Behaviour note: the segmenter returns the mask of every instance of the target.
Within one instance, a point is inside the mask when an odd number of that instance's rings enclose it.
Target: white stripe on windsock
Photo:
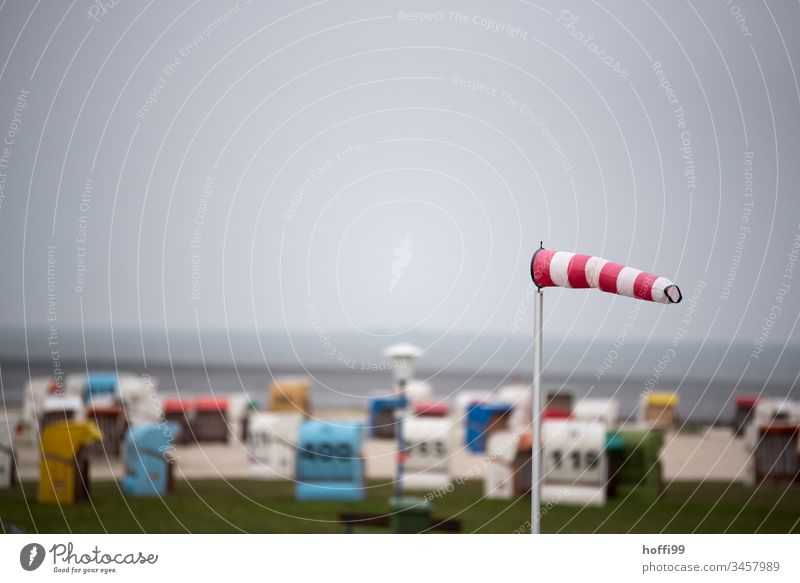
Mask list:
[[[559,251],[554,254],[550,264],[550,277],[555,284],[560,287],[570,288],[571,286],[568,279],[568,269],[570,261],[575,254],[576,253]]]
[[[587,261],[585,269],[587,281],[590,287],[596,288],[599,287],[599,278],[601,270],[609,261],[600,257],[592,256]]]
[[[643,271],[630,267],[626,266],[619,272],[617,279],[617,294],[629,297],[634,297],[634,284],[637,277]]]
[[[665,288],[670,285],[674,285],[670,280],[664,277],[658,277],[654,282],[651,291],[652,301],[656,302],[667,303],[667,300],[665,292]]]

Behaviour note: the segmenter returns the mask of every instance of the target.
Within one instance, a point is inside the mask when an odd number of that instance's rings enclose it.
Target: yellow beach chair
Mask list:
[[[677,408],[679,400],[678,395],[674,393],[662,392],[654,392],[646,395],[645,402],[645,412],[644,419],[646,423],[652,427],[662,429],[668,429],[673,427],[677,422]]]
[[[88,498],[89,490],[89,483],[87,446],[102,440],[102,434],[93,422],[57,422],[47,426],[41,435],[41,455],[38,494],[39,502],[48,503],[71,504]]]
[[[307,378],[301,377],[285,377],[276,379],[271,385],[269,389],[268,406],[268,410],[274,412],[281,412],[302,413],[305,417],[309,417],[311,413],[310,394],[310,382]]]

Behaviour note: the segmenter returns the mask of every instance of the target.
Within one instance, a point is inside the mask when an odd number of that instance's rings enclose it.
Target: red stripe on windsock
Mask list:
[[[550,276],[550,264],[555,252],[555,251],[547,249],[539,249],[535,256],[532,267],[532,275],[534,283],[539,287],[555,286]]]
[[[633,291],[636,298],[652,301],[652,288],[654,283],[658,276],[650,273],[642,272],[637,277],[634,283]]]
[[[607,262],[600,271],[598,284],[600,290],[611,293],[617,293],[617,284],[618,276],[624,267],[623,265],[617,263]]]
[[[572,288],[588,288],[589,284],[587,280],[585,267],[591,256],[580,254],[575,254],[571,259],[568,266],[568,279],[569,283]]]

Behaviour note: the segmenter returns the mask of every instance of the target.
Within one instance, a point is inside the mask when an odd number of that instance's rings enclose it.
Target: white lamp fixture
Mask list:
[[[383,355],[392,360],[392,368],[394,380],[398,387],[404,387],[413,376],[413,360],[424,353],[422,349],[410,343],[399,343],[388,347],[383,351]]]

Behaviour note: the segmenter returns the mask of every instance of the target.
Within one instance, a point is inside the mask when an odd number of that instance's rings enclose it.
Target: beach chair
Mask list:
[[[619,488],[629,491],[634,489],[643,494],[654,496],[658,495],[662,489],[662,466],[660,458],[664,440],[664,433],[660,430],[624,429],[606,436],[606,444],[614,443],[614,450],[607,452],[615,458],[612,467],[618,468],[614,477]]]
[[[244,443],[247,438],[248,427],[252,413],[258,409],[256,403],[248,394],[240,393],[233,394],[228,397],[228,409],[227,413],[228,425],[231,440],[237,443]]]
[[[109,372],[94,372],[86,375],[82,394],[82,398],[85,404],[90,405],[96,400],[103,404],[108,404],[119,400],[119,377],[117,373]]]
[[[91,445],[87,446],[87,453],[93,456],[116,457],[120,454],[120,450],[126,427],[126,421],[121,406],[112,404],[108,405],[101,405],[93,400],[93,404],[88,406],[86,410],[86,418],[96,424],[102,435],[102,441]]]
[[[759,401],[758,395],[737,395],[735,399],[735,408],[733,424],[734,435],[738,436],[744,434],[745,430],[747,426],[753,418],[754,411]]]
[[[546,503],[588,506],[603,506],[606,502],[606,486],[608,479],[608,460],[605,452],[606,428],[604,423],[596,421],[556,420],[547,420],[542,423],[542,502]]]
[[[467,410],[466,419],[466,444],[469,451],[473,453],[485,453],[487,436],[493,431],[508,429],[508,423],[513,406],[501,403],[488,403],[484,402],[472,404]]]
[[[545,391],[544,402],[543,408],[572,412],[575,399],[574,391],[566,388],[553,388]]]
[[[430,491],[446,487],[450,479],[450,456],[448,444],[451,425],[449,419],[438,417],[411,417],[405,420],[403,428],[403,436],[405,444],[405,467],[402,481],[404,490],[413,490]]]
[[[192,440],[191,427],[194,403],[190,399],[170,398],[163,402],[164,421],[177,425],[178,429],[174,442],[175,445],[184,445],[188,443]]]
[[[163,409],[158,394],[158,383],[156,379],[147,375],[136,375],[128,373],[121,373],[118,377],[118,393],[128,425],[144,425],[156,423],[163,419]]]
[[[754,453],[755,475],[757,483],[789,484],[797,480],[800,473],[798,454],[798,436],[800,432],[800,425],[788,424],[773,424],[759,428],[759,439]]]
[[[72,421],[83,421],[85,418],[85,413],[82,401],[80,397],[71,395],[58,394],[46,397],[43,404],[43,411],[40,417],[39,424],[39,430],[40,434],[51,424]]]
[[[310,421],[306,420],[300,426],[296,467],[296,499],[300,501],[311,500],[362,500],[364,496],[364,466],[362,456],[362,427],[359,423]]]
[[[18,421],[17,438],[23,441],[27,446],[37,447],[40,426],[44,411],[44,403],[47,398],[59,392],[59,388],[55,379],[51,377],[37,377],[27,380],[23,389],[23,403],[21,415]]]
[[[530,386],[522,384],[514,384],[506,386],[500,388],[494,402],[509,405],[513,408],[508,420],[508,426],[509,430],[516,433],[520,433],[530,429],[532,418],[532,390]]]
[[[474,403],[491,402],[491,394],[489,391],[467,390],[462,390],[455,395],[453,406],[450,414],[454,437],[454,442],[458,444],[466,444],[467,414],[468,410]]]
[[[642,395],[640,403],[640,420],[644,425],[652,428],[665,430],[674,427],[677,423],[677,407],[680,399],[676,393],[662,392],[652,392]]]
[[[754,405],[749,422],[744,426],[744,440],[746,445],[751,452],[755,451],[761,436],[761,429],[771,425],[800,425],[800,416],[797,406],[791,401],[779,398],[761,397]]]
[[[0,490],[9,489],[15,485],[16,481],[16,470],[14,452],[10,432],[13,429],[5,423],[0,423]]]
[[[172,490],[173,480],[173,466],[170,455],[174,437],[179,430],[179,425],[167,422],[150,425],[140,425],[129,428],[125,435],[124,448],[124,457],[126,474],[122,482],[122,489],[125,494],[137,496],[164,496]]]
[[[302,377],[282,377],[277,379],[271,384],[269,389],[267,410],[273,412],[279,412],[300,413],[307,417],[311,416],[310,389],[311,384],[308,378]]]
[[[522,494],[518,493],[516,474],[519,469],[516,463],[518,459],[518,449],[520,438],[518,433],[508,430],[494,431],[487,439],[486,458],[488,462],[483,475],[484,495],[487,499],[501,499],[510,500]]]
[[[295,471],[299,430],[304,416],[300,413],[278,413],[268,412],[253,414],[250,419],[247,430],[246,447],[249,474],[255,477],[267,479],[282,479],[286,480],[295,478]]]
[[[197,442],[218,442],[227,443],[229,432],[227,422],[227,417],[228,403],[226,398],[201,397],[196,400],[194,406],[194,417],[192,427],[193,434]]]
[[[394,438],[396,435],[396,417],[398,410],[406,406],[407,400],[399,395],[391,395],[387,396],[377,396],[372,398],[369,403],[369,430],[372,437],[384,439]]]
[[[88,499],[90,490],[89,475],[89,458],[85,451],[87,446],[101,440],[102,436],[96,425],[91,422],[60,421],[49,423],[41,433],[41,449],[40,474],[38,488],[38,501],[44,503],[55,503],[67,505]]]
[[[603,423],[606,428],[614,427],[617,423],[619,415],[619,403],[616,399],[593,398],[585,398],[576,402],[573,408],[572,417],[578,421],[594,422],[595,421]]]
[[[418,402],[413,405],[412,411],[413,415],[421,417],[436,417],[438,418],[447,417],[449,413],[449,407],[447,403],[439,402],[430,402],[424,401],[422,402]]]

